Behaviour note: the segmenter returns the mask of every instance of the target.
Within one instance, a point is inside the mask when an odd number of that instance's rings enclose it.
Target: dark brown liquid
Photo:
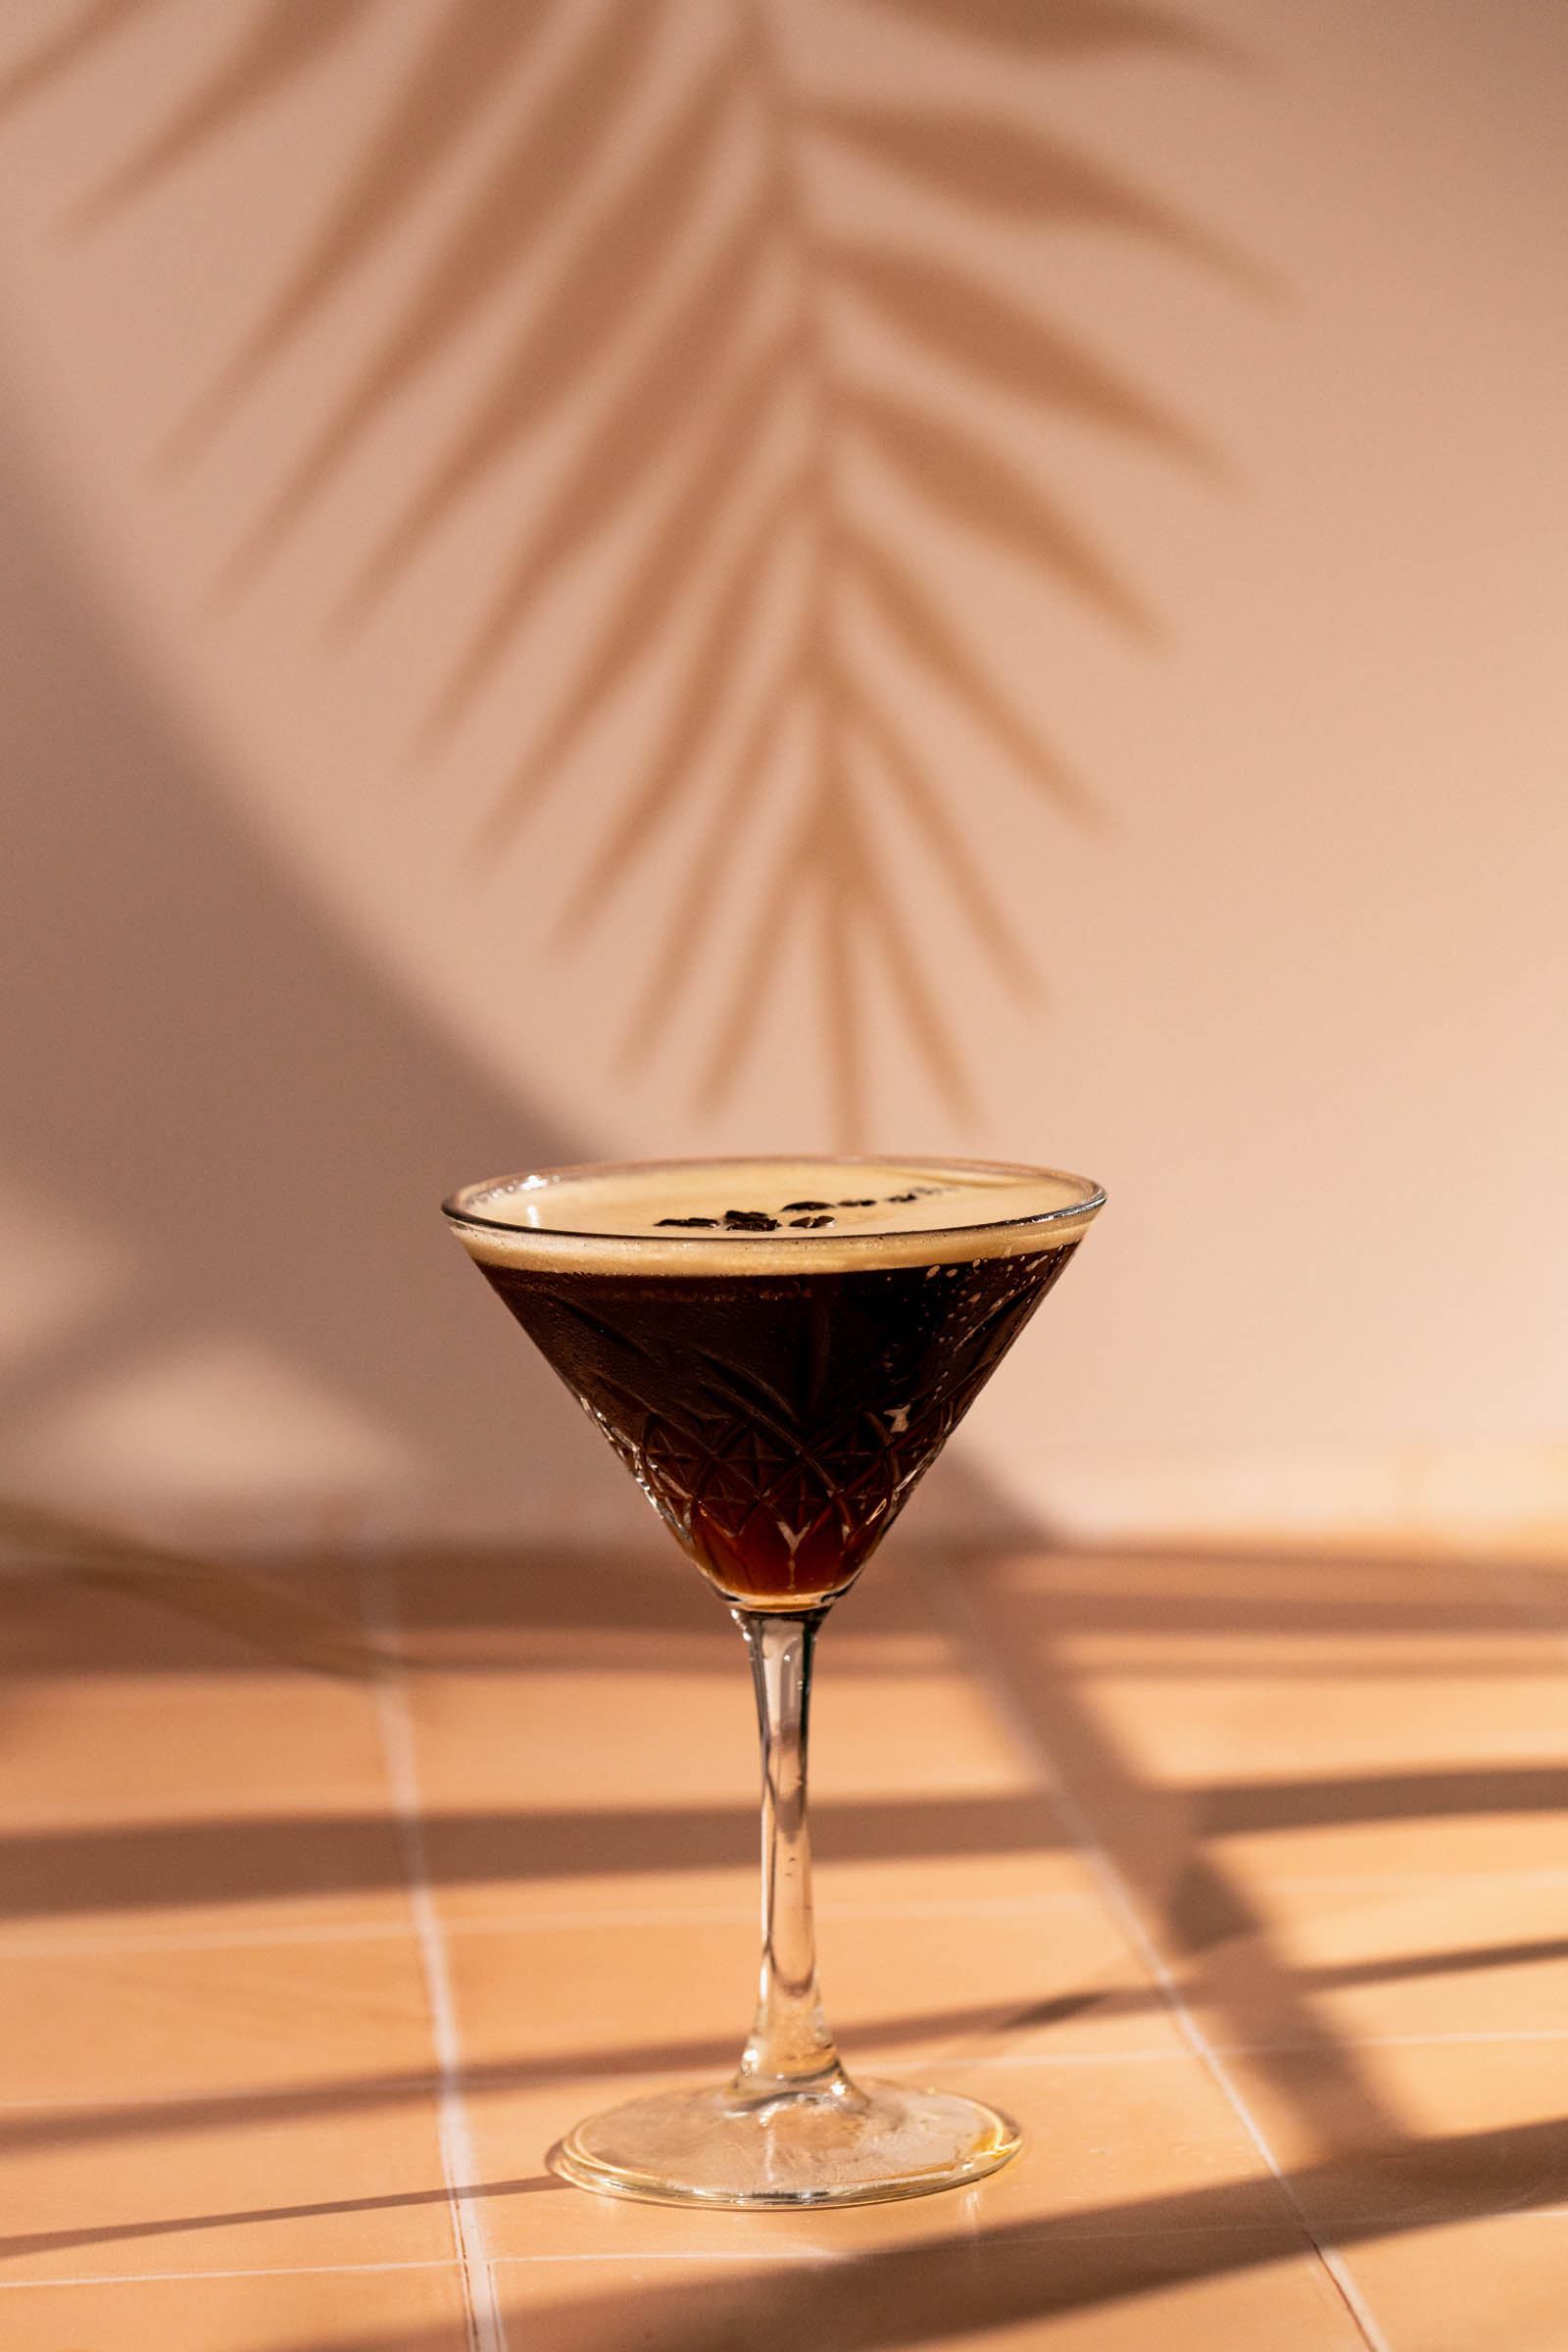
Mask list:
[[[695,1562],[727,1596],[758,1607],[806,1605],[845,1590],[1072,1253],[1071,1244],[1031,1254],[860,1271],[725,1276],[639,1276],[535,1270],[481,1261],[483,1271],[533,1341],[608,1436]]]

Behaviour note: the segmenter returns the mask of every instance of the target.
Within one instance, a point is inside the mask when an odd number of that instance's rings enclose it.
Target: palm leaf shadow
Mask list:
[[[693,998],[717,1005],[700,1081],[701,1101],[721,1104],[759,1049],[792,938],[816,973],[834,1126],[846,1146],[863,1140],[873,1021],[891,1017],[950,1108],[972,1108],[961,1051],[939,1005],[891,855],[895,834],[1005,987],[1025,993],[1038,979],[970,843],[950,786],[865,662],[863,623],[885,655],[1064,817],[1085,819],[1093,806],[958,611],[853,495],[865,465],[898,502],[1145,642],[1156,627],[1137,590],[1064,506],[961,414],[967,388],[1201,468],[1214,458],[1164,407],[993,274],[835,218],[811,179],[834,157],[956,220],[1132,237],[1248,283],[1256,272],[1198,226],[997,101],[839,98],[792,80],[772,0],[726,0],[703,48],[675,0],[447,0],[380,118],[362,137],[309,248],[170,443],[174,464],[204,449],[397,236],[472,132],[501,119],[507,130],[400,304],[233,556],[227,583],[241,588],[289,539],[396,406],[477,320],[504,316],[512,337],[344,589],[341,625],[361,626],[520,451],[566,423],[569,450],[430,703],[427,751],[515,677],[532,623],[605,534],[639,519],[575,673],[540,702],[529,749],[496,792],[475,855],[494,867],[550,792],[576,792],[586,854],[557,935],[579,941],[665,858],[676,874],[625,1038],[628,1058],[667,1043]],[[251,0],[224,57],[86,200],[78,220],[106,218],[289,89],[387,0]],[[1219,37],[1130,0],[872,0],[889,44],[937,38],[983,66],[1083,64],[1123,50],[1235,65]],[[94,0],[0,81],[0,110],[57,78],[161,0]],[[620,696],[653,684],[662,701],[633,773],[583,784],[594,729]],[[845,357],[846,318],[920,362],[912,375]],[[651,122],[648,90],[674,88]]]
[[[112,36],[163,5],[163,0],[89,0],[74,18],[24,55],[0,75],[0,113],[9,112],[47,87],[88,58]]]

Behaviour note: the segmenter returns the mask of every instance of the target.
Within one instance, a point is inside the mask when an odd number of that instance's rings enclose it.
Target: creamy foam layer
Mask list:
[[[1095,1184],[1058,1171],[965,1161],[881,1158],[783,1157],[682,1161],[538,1171],[468,1187],[443,1205],[472,1256],[499,1265],[607,1272],[741,1274],[803,1273],[970,1259],[1064,1246],[1079,1239],[1104,1199]]]

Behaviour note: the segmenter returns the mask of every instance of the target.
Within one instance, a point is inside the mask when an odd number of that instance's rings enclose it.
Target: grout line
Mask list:
[[[943,2065],[991,2070],[1142,2066],[1178,2063],[1193,2053],[1189,2049],[1145,2047],[1063,2050],[943,2051]],[[1568,2040],[1568,2029],[1544,2027],[1401,2034],[1356,2034],[1357,2047],[1436,2048],[1517,2044],[1554,2046]],[[41,2116],[94,2113],[112,2116],[120,2107],[138,2112],[146,2103],[146,2092],[114,2096],[0,2098],[0,2115]],[[1251,2058],[1312,2052],[1314,2044],[1291,2042],[1214,2043],[1207,2045],[1219,2059]],[[902,2076],[936,2063],[932,2054],[887,2052],[876,2059],[879,2072]],[[684,2080],[686,2070],[645,2066],[608,2070],[628,2079]],[[203,2105],[208,2095],[172,2082],[157,2094],[173,2104]],[[361,2103],[374,2095],[349,2082],[334,2086],[346,2107]],[[407,2096],[420,2095],[421,2084],[410,2080]],[[853,2024],[845,2037],[854,2042]],[[613,2060],[613,2050],[602,2054]]]
[[[264,2278],[346,2275],[373,2275],[418,2271],[447,2271],[457,2267],[448,2261],[409,2260],[355,2264],[287,2265],[191,2271],[173,2273],[140,2272],[133,2274],[87,2274],[70,2277],[11,2277],[0,2278],[0,2291],[71,2288],[258,2278]]]
[[[105,1797],[0,1804],[0,1836],[13,1837],[76,1829],[116,1833],[149,1827],[208,1829],[287,1811],[290,1820],[305,1828],[351,1805],[360,1809],[377,1807],[384,1793],[381,1786],[357,1773],[336,1782],[318,1782],[261,1789],[253,1783],[231,1788],[203,1788],[198,1800],[190,1788],[118,1804],[106,1811]]]
[[[1568,2029],[1542,2028],[1399,2034],[1355,2034],[1357,2048],[1428,2048],[1520,2043],[1551,2046],[1568,2040]],[[1024,2051],[963,2055],[963,2065],[993,2068],[1149,2063],[1179,2057],[1184,2053],[1154,2049],[1111,2050],[1101,2052]],[[1220,2058],[1250,2058],[1310,2053],[1318,2046],[1310,2042],[1275,2041],[1237,2043],[1215,2041],[1206,2045]]]
[[[355,2264],[283,2265],[161,2273],[157,2272],[0,2278],[0,2292],[212,2281],[226,2279],[395,2275],[410,2272],[439,2272],[455,2267],[445,2261],[407,2260]],[[1203,2237],[1268,2238],[1278,2234],[1280,2226],[1263,2223],[1195,2223],[1177,2228],[1083,2230],[1065,2222],[1046,2221],[1035,2230],[1019,2229],[1016,2242],[1129,2243],[1180,2241]],[[784,2249],[770,2247],[641,2248],[623,2258],[639,2262],[834,2263],[851,2258],[836,2248],[794,2245]],[[495,2270],[550,2263],[601,2264],[622,2258],[605,2251],[553,2251],[499,2255],[492,2260]],[[1458,2217],[1467,2221],[1568,2222],[1568,2205]]]
[[[406,1917],[349,1922],[312,1921],[252,1928],[172,1930],[162,1934],[33,1934],[0,1926],[0,1966],[17,1959],[302,1946],[402,1939],[408,1931]],[[658,1927],[754,1924],[755,1904],[728,1903],[615,1906],[447,1916],[442,1926],[446,1940],[470,1936],[574,1932],[605,1927]],[[817,1920],[1025,1918],[1084,1910],[1100,1902],[1097,1894],[1062,1891],[1014,1896],[909,1899],[817,1900]],[[1268,1890],[1343,1888],[1364,1893],[1379,1887],[1399,1892],[1568,1886],[1568,1870],[1544,1867],[1531,1870],[1267,1873]]]
[[[354,1924],[220,1930],[173,1932],[163,1935],[18,1936],[0,1933],[0,1967],[15,1960],[272,1948],[285,1949],[355,1942],[407,1941],[406,1888],[403,1918]]]
[[[1546,2028],[1533,2029],[1503,2029],[1399,2034],[1355,2034],[1354,2038],[1357,2047],[1422,2047],[1482,2045],[1499,2043],[1556,2043],[1568,2040],[1568,2028]],[[1249,2056],[1298,2052],[1313,2047],[1308,2043],[1281,2041],[1244,2044],[1215,2044],[1226,2055]]]
[[[942,2064],[991,2070],[1134,2066],[1177,2063],[1192,2054],[1190,2047],[1112,2047],[1089,2049],[940,2050]],[[1427,2048],[1515,2045],[1554,2047],[1568,2040],[1568,2028],[1540,2027],[1392,2034],[1356,2034],[1356,2046],[1370,2048]],[[142,2111],[150,2093],[145,2089],[133,2093],[0,2098],[0,2115],[45,2117]],[[215,2096],[268,2096],[251,2085],[235,2085],[226,2092],[193,2091],[187,2083],[151,2084],[151,2094],[176,2110],[183,2105],[203,2110]],[[1253,2058],[1309,2053],[1317,2046],[1309,2042],[1270,2041],[1236,2043],[1218,2040],[1208,2045],[1220,2058]],[[598,2064],[593,2076],[680,2081],[689,2070],[652,2065]],[[936,2054],[909,2049],[907,2056],[887,2050],[876,2060],[878,2071],[905,2074],[936,2063]],[[331,2088],[346,2108],[385,2101],[385,2092],[378,2087],[368,2090],[352,2080],[315,2087]],[[423,2094],[424,2083],[410,2077],[397,2089],[411,2100]],[[601,2061],[616,2061],[621,2054],[611,2048],[597,2054]],[[853,2022],[845,2037],[854,2042]]]
[[[0,1931],[0,1965],[14,1959],[303,1946],[405,1939],[409,1931],[406,1915],[398,1919],[244,1929],[175,1931],[160,1935],[37,1936]],[[755,1926],[755,1904],[655,1906],[449,1917],[443,1923],[444,1937],[576,1932],[604,1927]],[[956,1920],[1027,1918],[1091,1907],[1094,1895],[1073,1894],[946,1900],[816,1903],[817,1920],[951,1918]]]
[[[940,2064],[945,2071],[980,2069],[1006,2073],[1014,2069],[1036,2069],[1186,2064],[1192,2051],[1171,2046],[1164,2049],[1152,2048],[1074,2051],[996,2051],[981,2053],[953,2048],[917,2055],[877,2055],[877,2074],[905,2079]]]
[[[505,2327],[497,2299],[483,2216],[472,2195],[479,2181],[464,2095],[462,2048],[446,1947],[428,1874],[413,1729],[402,1675],[390,1662],[376,1679],[375,1699],[390,1792],[408,1883],[408,1900],[424,1978],[439,2082],[437,2105],[439,2142],[457,2251],[464,2278],[469,2352],[507,2352]],[[395,1586],[384,1563],[364,1559],[359,1574],[361,1608],[368,1633],[395,1658],[399,1629]]]
[[[1412,1886],[1426,1892],[1438,1889],[1499,1886],[1556,1886],[1568,1885],[1568,1869],[1542,1866],[1523,1869],[1510,1868],[1454,1870],[1424,1869],[1267,1872],[1266,1885],[1274,1888],[1320,1888],[1338,1886],[1358,1892],[1381,1886],[1401,1889]]]
[[[1317,2254],[1370,2352],[1392,2352],[1342,2254],[1318,2234],[1272,2148],[1222,2059],[1188,2007],[1172,1974],[1145,1925],[1129,1886],[1071,1791],[999,1664],[975,1607],[956,1577],[932,1560],[923,1560],[916,1569],[941,1617],[956,1632],[1003,1722],[1033,1768],[1112,1912],[1166,2001],[1178,2030],[1223,2095],[1295,2214],[1304,2236]]]
[[[640,2265],[656,2262],[696,2263],[725,2262],[775,2265],[783,2262],[823,2264],[854,2263],[858,2258],[853,2252],[836,2247],[794,2244],[781,2248],[775,2243],[760,2243],[752,2247],[694,2247],[689,2244],[670,2248],[644,2246],[572,2251],[551,2249],[533,2253],[509,2253],[495,2258],[496,2269],[549,2263],[597,2264],[625,2261]]]

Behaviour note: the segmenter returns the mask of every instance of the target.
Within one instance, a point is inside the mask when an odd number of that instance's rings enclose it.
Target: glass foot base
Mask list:
[[[1007,2162],[1021,2144],[1017,2128],[1001,2112],[961,2096],[873,2082],[829,2092],[797,2093],[754,2103],[733,2086],[648,2096],[590,2118],[551,2150],[547,2162],[561,2178],[599,2193],[656,2202],[747,2208],[796,2208],[887,2200],[924,2194],[974,2181]]]

